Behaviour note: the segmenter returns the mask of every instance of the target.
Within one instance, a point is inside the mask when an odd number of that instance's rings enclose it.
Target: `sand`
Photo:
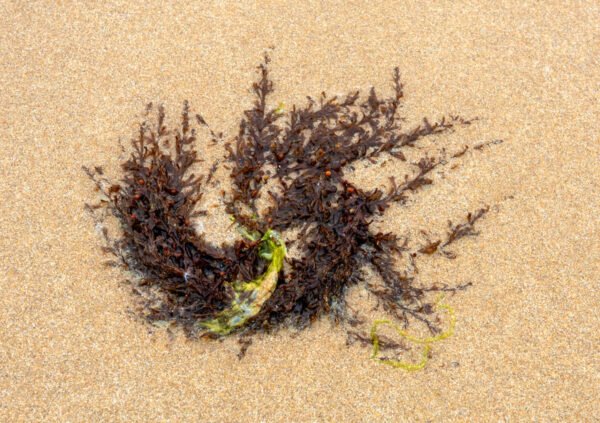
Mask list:
[[[476,2],[480,5],[444,1],[362,2],[158,2],[103,2],[2,2],[0,44],[0,182],[0,421],[592,421],[600,418],[599,292],[600,272],[600,102],[600,9],[597,2],[519,1]],[[249,86],[264,48],[274,46],[272,70],[277,91],[272,101],[291,104],[323,90],[333,94],[375,86],[388,88],[393,66],[400,66],[406,88],[405,112],[409,122],[450,112],[482,117],[478,124],[447,138],[456,145],[503,138],[505,143],[479,155],[470,155],[405,207],[392,207],[380,227],[399,231],[423,227],[437,228],[484,203],[498,206],[480,225],[481,235],[456,246],[457,260],[437,258],[421,263],[422,279],[450,283],[474,282],[473,288],[448,300],[457,311],[456,335],[437,346],[425,371],[408,373],[374,363],[364,347],[346,348],[344,331],[325,321],[295,337],[285,333],[257,338],[244,360],[238,362],[236,342],[192,342],[151,330],[131,316],[133,300],[119,270],[103,267],[98,234],[82,205],[96,196],[80,166],[102,164],[115,175],[119,161],[118,137],[128,140],[147,101],[164,102],[173,116],[185,98],[227,137],[234,135],[241,111],[252,102]],[[363,184],[377,186],[395,169],[366,170]]]

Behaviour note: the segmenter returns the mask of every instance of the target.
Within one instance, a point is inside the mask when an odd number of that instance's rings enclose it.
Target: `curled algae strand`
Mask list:
[[[234,295],[231,305],[220,312],[214,319],[198,322],[199,327],[217,335],[226,335],[241,327],[261,310],[262,305],[270,298],[276,287],[279,274],[283,266],[286,250],[285,244],[279,233],[273,230],[268,230],[261,238],[259,256],[270,263],[265,273],[253,280],[246,282],[235,282],[226,284],[233,289]],[[249,239],[254,239],[256,235],[248,233]]]
[[[372,359],[378,359],[381,363],[408,371],[415,371],[424,369],[428,359],[432,343],[448,338],[454,334],[456,322],[456,318],[454,310],[450,305],[440,303],[443,297],[440,297],[436,303],[437,308],[443,309],[448,312],[450,321],[448,330],[432,337],[423,338],[419,338],[412,335],[398,326],[389,321],[384,319],[375,321],[371,329],[371,338],[373,345]],[[413,363],[391,359],[382,359],[378,357],[380,349],[379,340],[377,333],[377,328],[384,325],[391,325],[401,337],[411,342],[424,345],[421,361],[417,363]]]

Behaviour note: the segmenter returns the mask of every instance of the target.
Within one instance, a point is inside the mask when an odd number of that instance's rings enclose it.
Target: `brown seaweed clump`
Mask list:
[[[386,312],[407,326],[414,321],[424,324],[433,335],[441,331],[431,292],[463,290],[466,286],[427,286],[415,282],[414,259],[420,255],[440,254],[453,258],[449,246],[460,239],[477,234],[473,225],[488,211],[486,207],[469,214],[464,222],[449,225],[447,235],[410,252],[405,238],[373,230],[371,223],[393,203],[404,204],[411,195],[432,184],[431,171],[464,154],[464,149],[449,158],[424,156],[413,164],[416,171],[400,180],[391,178],[389,191],[365,190],[347,180],[347,172],[355,163],[385,155],[406,162],[405,152],[424,139],[472,123],[457,115],[434,122],[423,119],[422,123],[406,131],[398,114],[404,93],[398,69],[393,74],[393,96],[381,99],[373,88],[365,98],[355,91],[341,98],[324,95],[285,111],[267,106],[273,87],[268,68],[268,56],[259,67],[260,79],[253,85],[254,103],[241,120],[238,135],[227,147],[232,189],[225,201],[227,210],[246,235],[231,245],[211,245],[194,229],[193,221],[204,212],[199,207],[202,194],[218,165],[199,177],[192,170],[201,159],[195,124],[209,127],[200,115],[193,116],[186,101],[178,129],[166,129],[164,108],[157,108],[156,123],[143,122],[132,142],[132,153],[122,165],[122,177],[117,181],[108,180],[101,167],[86,169],[104,195],[104,201],[88,206],[99,220],[103,210],[116,217],[121,228],[118,236],[109,236],[105,228],[106,250],[117,258],[113,262],[136,274],[136,291],[147,296],[145,315],[152,321],[174,322],[190,335],[242,333],[245,339],[259,331],[268,331],[289,325],[302,329],[325,314],[355,326],[360,320],[357,313],[347,306],[345,295],[350,286],[361,284],[371,292]],[[294,244],[299,254],[286,258],[271,276],[270,293],[261,297],[260,307],[248,311],[264,274],[273,267],[269,260],[275,244],[265,253],[265,235],[272,233],[298,233]],[[247,312],[242,324],[216,327],[216,322],[224,326],[223,316],[233,316],[233,305]],[[366,267],[380,275],[381,284],[365,280]],[[349,329],[349,338],[366,342],[367,337]],[[397,270],[398,259],[408,258],[408,269]],[[259,198],[268,203],[267,207],[258,207]],[[241,288],[240,281],[255,281]],[[214,142],[220,138],[209,128]]]

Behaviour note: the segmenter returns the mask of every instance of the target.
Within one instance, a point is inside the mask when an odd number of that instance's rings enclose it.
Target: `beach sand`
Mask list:
[[[600,7],[597,2],[527,1],[478,2],[479,7],[450,1],[322,2],[143,2],[112,2],[95,6],[66,1],[0,3],[0,67],[0,199],[0,421],[7,421],[502,421],[592,421],[600,418],[600,317],[600,123]],[[324,320],[296,336],[286,332],[256,338],[245,359],[238,361],[236,341],[192,342],[179,335],[172,339],[162,330],[151,331],[132,314],[134,300],[120,270],[104,267],[100,238],[83,206],[97,197],[81,166],[104,165],[109,174],[118,175],[120,148],[117,139],[129,140],[147,101],[164,102],[171,117],[179,114],[184,98],[228,139],[235,135],[242,111],[252,105],[250,86],[263,51],[273,45],[271,68],[276,90],[272,105],[300,103],[324,90],[330,95],[373,86],[389,89],[393,67],[400,66],[405,86],[404,112],[408,123],[454,113],[482,118],[474,125],[438,139],[456,146],[501,139],[505,142],[478,154],[469,154],[406,205],[391,208],[379,226],[389,231],[444,230],[447,219],[456,220],[485,203],[494,207],[479,227],[481,236],[456,244],[457,260],[434,258],[420,263],[421,280],[454,284],[472,281],[474,287],[448,299],[458,314],[455,336],[434,346],[433,356],[424,371],[409,373],[373,362],[368,348],[345,346],[345,332]],[[359,179],[364,186],[380,186],[395,170],[390,164],[382,169],[365,167]],[[208,160],[223,154],[216,146],[206,152]]]

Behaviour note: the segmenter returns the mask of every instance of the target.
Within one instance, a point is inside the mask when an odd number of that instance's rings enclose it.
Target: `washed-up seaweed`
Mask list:
[[[411,196],[433,183],[433,170],[466,155],[468,146],[450,156],[430,157],[426,155],[411,164],[415,171],[408,176],[390,178],[389,190],[364,189],[349,180],[348,171],[360,161],[375,162],[385,156],[407,163],[407,151],[414,148],[426,138],[472,124],[472,120],[453,115],[436,121],[425,120],[407,130],[400,112],[404,93],[398,68],[393,73],[393,91],[391,97],[380,97],[374,88],[364,97],[357,91],[341,97],[321,95],[302,106],[274,107],[269,102],[274,86],[269,74],[269,60],[267,56],[259,68],[259,80],[253,84],[254,104],[242,117],[237,136],[226,145],[226,159],[232,188],[224,200],[226,211],[244,235],[231,245],[212,245],[193,225],[206,212],[201,209],[202,193],[221,164],[215,162],[206,174],[196,175],[207,142],[198,139],[197,127],[208,129],[209,139],[218,144],[224,135],[215,133],[200,115],[194,115],[185,101],[179,128],[167,129],[164,108],[148,106],[147,112],[157,116],[142,123],[131,147],[131,153],[122,166],[122,176],[117,182],[106,177],[101,167],[85,169],[104,196],[100,202],[88,206],[101,224],[105,220],[98,211],[108,211],[120,223],[120,233],[113,237],[102,224],[107,251],[115,257],[111,263],[124,267],[135,275],[137,292],[146,292],[145,315],[152,322],[171,322],[181,327],[190,335],[206,334],[216,337],[241,332],[244,353],[253,334],[289,326],[304,328],[325,315],[354,328],[362,319],[347,305],[346,295],[350,286],[361,285],[375,297],[383,310],[406,328],[413,321],[423,323],[435,337],[444,332],[431,293],[464,290],[469,284],[455,286],[416,284],[415,259],[436,254],[452,259],[456,255],[448,248],[461,238],[476,235],[475,224],[488,212],[487,206],[468,214],[464,222],[449,225],[447,234],[416,249],[409,249],[407,239],[394,234],[374,230],[371,224],[393,204],[404,205]],[[299,254],[285,256],[284,234],[297,233],[294,244]],[[349,341],[376,342],[360,331],[348,329]],[[377,337],[377,348],[403,349],[403,344]],[[382,283],[373,283],[364,276],[368,267],[377,274]],[[409,268],[398,270],[398,259],[408,258]],[[281,262],[274,267],[273,251]]]

